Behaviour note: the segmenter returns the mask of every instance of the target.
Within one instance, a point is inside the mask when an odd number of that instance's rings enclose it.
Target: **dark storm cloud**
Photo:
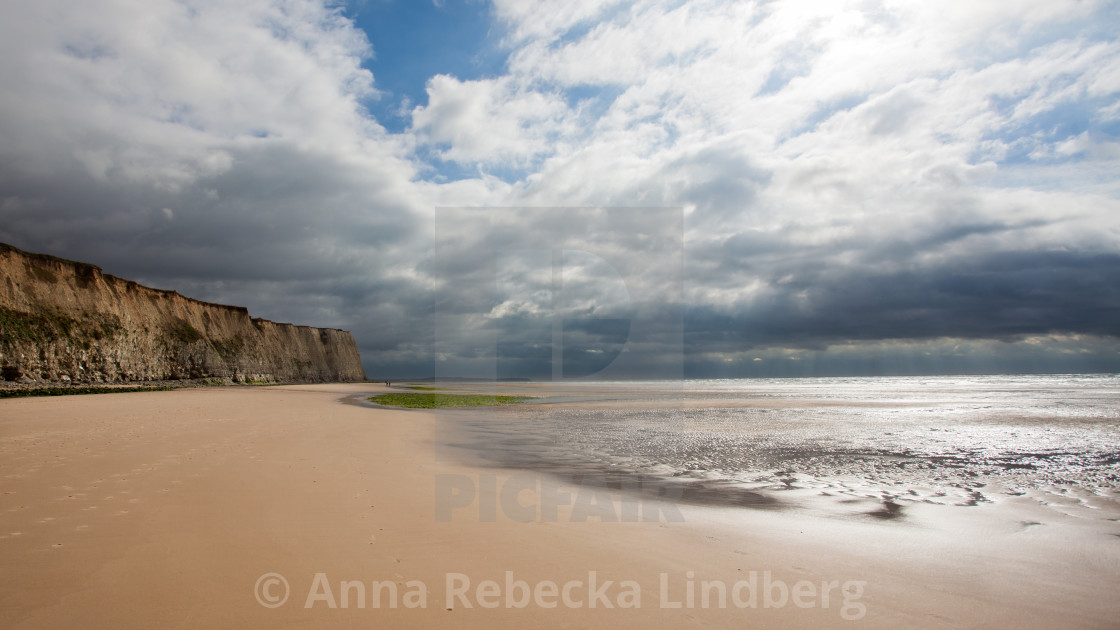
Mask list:
[[[680,365],[680,314],[681,282],[682,225],[680,208],[447,208],[436,211],[436,258],[425,268],[433,274],[436,287],[436,351],[446,376],[460,370],[486,371],[499,378],[513,376],[550,377],[557,374],[607,376],[598,370],[609,367],[623,377],[662,370],[665,363]],[[625,349],[628,356],[611,361]]]
[[[369,181],[371,175],[281,143],[264,147],[230,151],[231,167],[221,175],[200,178],[179,190],[167,191],[151,186],[124,186],[111,182],[97,182],[77,171],[54,181],[55,185],[27,183],[16,164],[7,164],[0,183],[13,201],[0,208],[0,237],[29,249],[56,250],[55,244],[64,242],[68,255],[93,261],[116,273],[130,277],[142,276],[162,281],[181,278],[212,279],[302,280],[329,277],[344,271],[356,272],[376,259],[372,253],[418,238],[419,221],[409,208],[379,192],[385,182]]]
[[[746,302],[723,308],[692,304],[686,314],[686,338],[690,351],[702,352],[714,348],[749,348],[775,346],[818,349],[843,340],[916,339],[943,337],[1002,339],[1053,333],[1120,335],[1120,256],[1069,252],[1007,252],[953,261],[917,270],[883,274],[830,270],[827,282],[804,283],[767,292]]]

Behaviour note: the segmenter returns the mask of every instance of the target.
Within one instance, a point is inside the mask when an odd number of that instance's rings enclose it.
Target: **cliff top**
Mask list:
[[[204,301],[183,295],[174,290],[160,289],[144,285],[135,281],[104,273],[101,267],[93,264],[68,259],[51,255],[26,251],[9,244],[0,242],[0,254],[13,253],[31,261],[72,267],[80,274],[99,276],[107,282],[115,284],[120,283],[127,287],[155,293],[210,307],[225,309],[248,314],[248,307]],[[299,328],[314,328],[322,330],[336,330],[346,332],[339,328],[317,327],[281,322],[276,322],[261,318],[251,318],[256,323],[267,323],[279,326],[293,326]]]

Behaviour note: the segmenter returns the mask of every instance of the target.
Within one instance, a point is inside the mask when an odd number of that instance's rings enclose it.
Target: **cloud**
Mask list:
[[[1120,235],[1115,182],[1106,165],[1115,165],[1115,75],[1120,53],[1113,39],[1089,24],[1108,10],[1100,2],[1038,3],[1017,7],[953,3],[944,7],[846,3],[796,4],[636,2],[583,29],[513,27],[525,40],[510,56],[511,77],[581,94],[588,85],[610,87],[599,93],[601,115],[579,128],[519,189],[525,203],[681,205],[687,210],[686,285],[689,339],[703,353],[705,339],[739,348],[761,345],[822,348],[859,339],[906,339],[958,335],[1006,339],[1054,331],[1116,335],[1110,321],[1120,310],[1109,289],[1118,241],[1103,234]]]
[[[1120,310],[1120,293],[1111,288],[1120,277],[1120,256],[1061,252],[1042,253],[983,254],[908,271],[856,273],[852,270],[788,269],[792,274],[765,285],[744,301],[722,307],[697,306],[688,321],[698,340],[717,332],[722,341],[732,334],[737,340],[736,347],[779,346],[820,348],[838,340],[897,339],[921,339],[947,336],[1010,340],[1027,335],[1066,332],[1120,336],[1115,314]]]
[[[3,81],[9,88],[2,104],[9,120],[25,123],[4,125],[6,145],[34,155],[43,168],[56,167],[60,159],[77,160],[94,179],[118,178],[124,181],[175,187],[229,165],[218,145],[281,138],[318,147],[354,144],[353,127],[366,125],[356,101],[373,93],[372,76],[359,65],[369,48],[364,36],[337,13],[315,2],[183,3],[157,0],[149,3],[90,4],[54,1],[6,7]]]
[[[534,265],[509,270],[506,300],[493,304],[470,287],[496,279],[488,253],[519,242],[530,250],[587,217],[576,210],[560,221],[547,213],[515,226],[499,218],[466,228],[455,256],[437,260],[432,230],[436,207],[680,207],[683,255],[674,259],[681,289],[661,306],[682,312],[687,353],[652,327],[631,349],[648,363],[683,360],[695,374],[755,374],[798,356],[838,371],[845,363],[868,370],[876,355],[911,355],[920,347],[958,367],[988,352],[1035,359],[1118,335],[1117,258],[1120,254],[1120,52],[1112,3],[1086,0],[1033,0],[1017,3],[938,2],[493,1],[491,11],[509,63],[493,76],[427,76],[427,100],[407,106],[412,127],[391,134],[362,105],[378,97],[376,78],[363,66],[375,47],[335,3],[312,0],[251,0],[234,5],[206,0],[88,3],[47,0],[0,7],[0,241],[101,264],[106,270],[208,299],[245,303],[261,316],[354,328],[371,374],[428,372],[435,354],[466,368],[478,362],[461,339],[437,339],[436,314],[454,312],[470,319],[468,331],[505,330],[502,370],[550,373],[549,304],[535,291]],[[623,271],[628,261],[662,269],[639,234],[605,243],[588,227],[583,244]],[[590,263],[572,304],[604,320],[617,319],[618,293]],[[588,352],[622,333],[604,323],[573,327],[567,334]],[[633,295],[661,295],[652,285],[626,286]],[[632,282],[649,282],[656,274],[630,274]]]
[[[26,248],[93,262],[116,274],[205,299],[248,305],[256,316],[358,329],[364,347],[382,349],[398,330],[364,325],[367,318],[388,313],[407,322],[410,309],[430,308],[430,299],[410,299],[402,289],[414,263],[410,258],[425,251],[424,209],[431,207],[426,194],[409,186],[417,171],[408,138],[392,137],[364,112],[361,101],[376,94],[372,76],[361,64],[370,53],[369,41],[336,8],[314,1],[79,3],[57,1],[4,5],[0,102],[0,239]],[[375,299],[396,305],[385,310]]]
[[[437,75],[429,80],[427,86],[428,104],[412,109],[412,129],[426,142],[447,148],[438,151],[439,159],[463,163],[499,164],[503,163],[524,164],[535,156],[553,152],[552,146],[563,127],[569,124],[571,116],[563,100],[556,95],[523,89],[507,78],[469,81],[462,81],[446,75]]]
[[[543,3],[530,0],[496,0],[493,4],[496,17],[514,27],[512,35],[516,43],[529,38],[552,38],[563,34],[579,25],[587,25],[614,7],[624,4],[623,0],[575,0],[568,2],[551,2]]]

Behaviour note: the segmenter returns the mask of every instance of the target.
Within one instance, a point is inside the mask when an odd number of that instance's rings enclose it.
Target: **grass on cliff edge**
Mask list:
[[[493,406],[515,404],[527,401],[531,397],[519,396],[444,394],[412,393],[393,393],[369,397],[369,401],[378,404],[389,406],[408,408],[422,408],[426,409],[452,407]]]

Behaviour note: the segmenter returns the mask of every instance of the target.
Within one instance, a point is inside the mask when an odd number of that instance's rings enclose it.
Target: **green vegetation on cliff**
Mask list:
[[[117,316],[108,314],[85,314],[82,320],[75,319],[59,311],[45,310],[35,313],[23,312],[0,306],[0,343],[14,344],[19,341],[38,343],[49,342],[61,339],[75,338],[85,340],[111,339],[123,329]]]
[[[190,344],[204,339],[204,336],[195,328],[187,322],[180,319],[175,319],[165,330],[166,340],[169,345],[184,344]]]

